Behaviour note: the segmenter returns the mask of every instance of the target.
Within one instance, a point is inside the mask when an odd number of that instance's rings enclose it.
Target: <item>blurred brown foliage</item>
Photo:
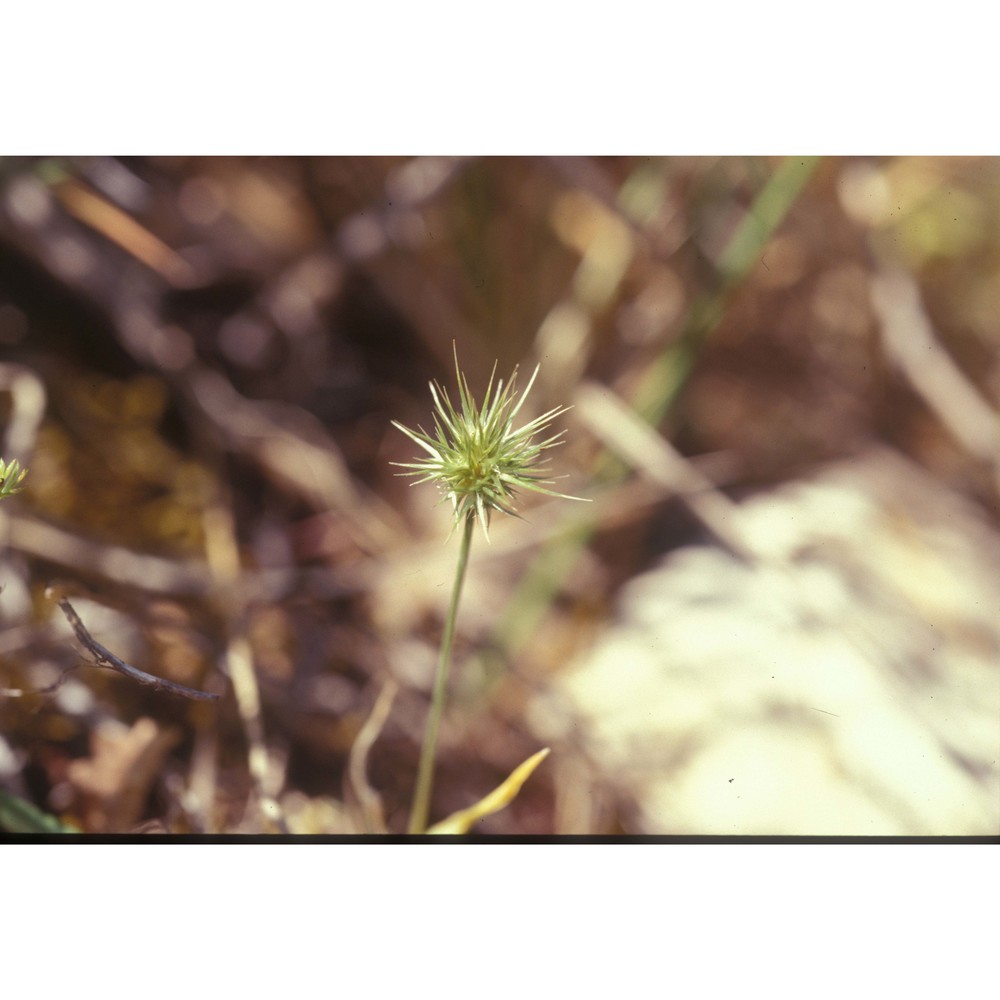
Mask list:
[[[592,506],[526,502],[527,524],[508,523],[477,551],[460,617],[455,683],[435,786],[434,817],[469,806],[539,747],[523,716],[526,701],[600,630],[619,586],[679,544],[705,536],[704,524],[613,444],[616,428],[585,403],[587,386],[608,389],[657,429],[714,488],[736,497],[796,478],[878,442],[906,454],[996,519],[999,451],[994,402],[1000,394],[1000,161],[976,158],[786,160],[751,158],[52,158],[0,160],[0,453],[29,467],[25,493],[0,505],[0,786],[89,831],[125,830],[155,819],[170,832],[362,833],[380,809],[391,832],[404,829],[454,549],[444,544],[450,518],[427,488],[408,489],[388,462],[409,460],[413,448],[388,422],[429,423],[428,378],[449,384],[453,341],[471,384],[481,392],[495,359],[501,371],[542,362],[533,407],[578,404],[554,463],[568,491],[596,498]],[[52,695],[32,695],[80,658],[42,591],[52,580],[72,581],[90,630],[118,654],[180,683],[226,692],[218,706],[185,703],[100,670],[78,670]],[[486,833],[559,833],[552,768],[543,765],[509,808],[480,825]],[[358,779],[348,761],[377,696],[391,678],[400,690]],[[893,339],[891,317],[905,299],[933,337]],[[628,830],[628,810],[610,791],[611,807],[592,834]]]

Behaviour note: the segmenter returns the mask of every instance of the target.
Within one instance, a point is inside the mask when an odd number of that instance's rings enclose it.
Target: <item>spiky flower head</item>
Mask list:
[[[20,468],[18,460],[14,459],[7,464],[0,457],[0,497],[9,496],[21,491],[24,487],[20,485],[27,473],[27,468]]]
[[[429,456],[410,463],[390,463],[413,471],[398,475],[421,476],[414,484],[433,481],[452,503],[456,525],[471,516],[477,516],[487,540],[491,513],[496,510],[519,518],[512,505],[519,489],[567,499],[579,499],[547,489],[554,481],[544,478],[550,470],[535,464],[542,451],[559,443],[564,431],[540,441],[533,440],[558,416],[567,411],[569,407],[555,407],[514,431],[513,423],[534,382],[540,366],[536,367],[520,399],[516,390],[516,366],[506,386],[501,378],[494,387],[496,363],[481,405],[477,404],[459,367],[456,350],[455,361],[460,406],[456,410],[445,389],[435,382],[429,383],[434,405],[435,434],[429,434],[420,426],[414,431],[393,420],[393,425],[420,446]]]

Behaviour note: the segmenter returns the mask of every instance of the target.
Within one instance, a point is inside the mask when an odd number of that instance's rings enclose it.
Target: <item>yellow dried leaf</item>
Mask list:
[[[508,805],[516,796],[527,779],[550,752],[550,748],[544,748],[526,760],[513,771],[504,782],[473,806],[455,813],[428,829],[427,834],[444,834],[449,835],[466,833],[477,820],[499,811]]]

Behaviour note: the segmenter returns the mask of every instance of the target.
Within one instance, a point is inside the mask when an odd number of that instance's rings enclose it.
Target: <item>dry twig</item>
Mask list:
[[[349,785],[360,805],[366,833],[386,833],[386,825],[380,797],[368,782],[366,772],[367,757],[374,743],[380,734],[388,717],[399,686],[390,679],[382,689],[368,718],[359,732],[350,751],[348,769]]]
[[[885,268],[874,277],[872,283],[872,302],[880,321],[882,344],[888,356],[956,440],[972,454],[990,465],[1000,489],[1000,417],[942,346],[924,306],[917,283],[911,275],[899,269]]]
[[[67,599],[61,598],[57,603],[71,625],[78,640],[97,661],[92,665],[110,668],[121,673],[140,684],[152,687],[155,691],[163,691],[179,696],[200,701],[215,701],[221,696],[217,693],[201,691],[146,672],[129,664],[114,654],[92,637]],[[44,691],[52,690],[63,682],[65,672],[58,682]]]

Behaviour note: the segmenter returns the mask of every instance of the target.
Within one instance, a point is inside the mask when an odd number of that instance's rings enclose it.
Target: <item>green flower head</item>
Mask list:
[[[537,442],[532,439],[569,408],[557,406],[514,431],[513,423],[538,374],[537,365],[523,394],[517,399],[516,385],[517,367],[506,385],[501,379],[494,385],[495,365],[481,406],[477,404],[459,367],[456,350],[455,362],[460,401],[459,410],[454,407],[445,389],[432,381],[430,388],[434,403],[435,434],[428,434],[421,426],[416,432],[392,420],[393,425],[420,446],[430,456],[411,463],[390,463],[413,471],[399,475],[422,476],[412,484],[433,481],[452,502],[456,525],[469,516],[477,516],[487,540],[491,513],[495,510],[518,517],[511,504],[520,489],[568,499],[584,499],[557,493],[545,487],[554,481],[544,478],[550,470],[535,465],[542,451],[561,442],[563,431]]]
[[[0,497],[9,496],[21,491],[24,487],[20,485],[27,473],[27,469],[19,467],[19,463],[15,458],[5,465],[3,458],[0,458]]]

